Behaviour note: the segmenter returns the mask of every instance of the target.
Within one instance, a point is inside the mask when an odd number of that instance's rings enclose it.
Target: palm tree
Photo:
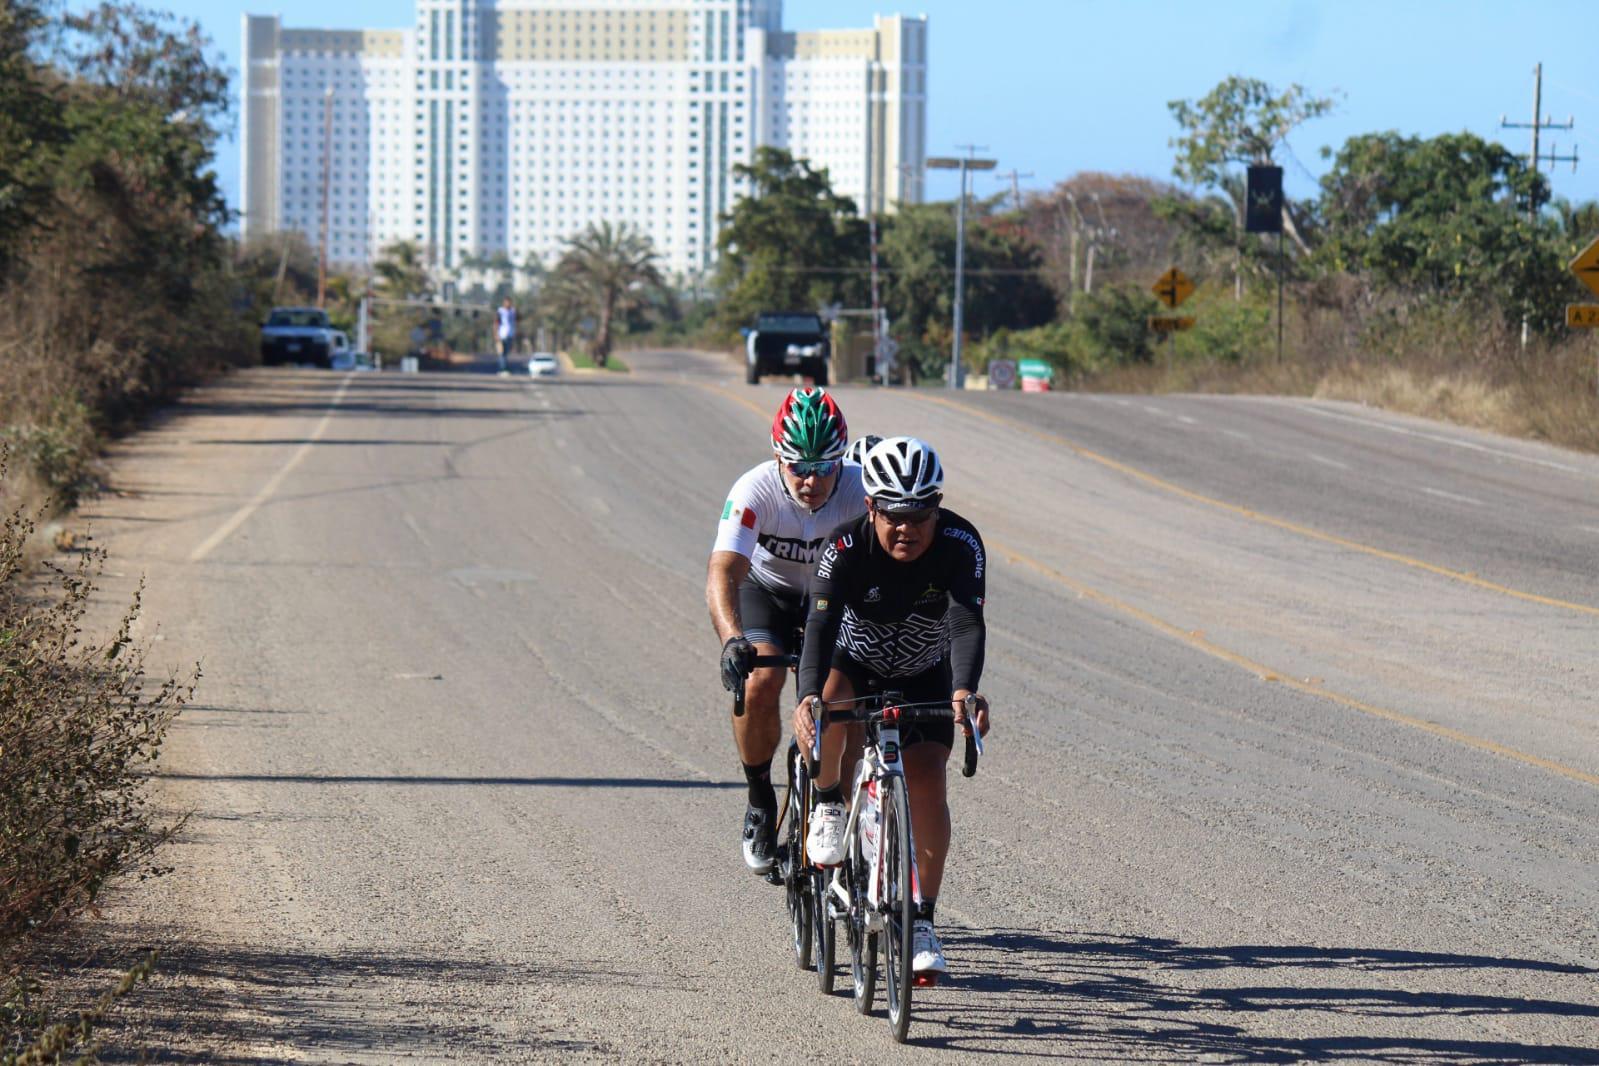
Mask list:
[[[385,247],[374,267],[374,271],[386,292],[396,299],[426,299],[433,291],[428,269],[419,246],[412,241],[399,241]]]
[[[594,317],[595,327],[590,353],[596,365],[605,366],[614,342],[613,334],[615,319],[647,300],[651,293],[665,288],[658,266],[658,257],[649,238],[627,224],[591,223],[582,233],[564,242],[565,248],[548,287],[552,305],[580,308]]]

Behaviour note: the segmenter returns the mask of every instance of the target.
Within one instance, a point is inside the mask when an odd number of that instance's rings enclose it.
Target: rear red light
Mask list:
[[[898,724],[900,717],[900,708],[897,706],[889,706],[884,708],[883,717],[884,723],[894,725]]]

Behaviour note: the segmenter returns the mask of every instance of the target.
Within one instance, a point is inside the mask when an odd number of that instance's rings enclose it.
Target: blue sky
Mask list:
[[[791,30],[869,25],[873,13],[926,14],[930,20],[929,144],[933,153],[952,152],[957,144],[982,143],[1003,169],[1031,172],[1023,187],[1044,189],[1082,169],[1169,177],[1171,165],[1169,99],[1199,97],[1230,73],[1344,95],[1337,113],[1304,127],[1291,143],[1297,161],[1285,160],[1290,195],[1306,195],[1325,166],[1319,151],[1357,133],[1390,129],[1425,136],[1467,130],[1527,151],[1528,131],[1498,129],[1502,114],[1523,122],[1530,120],[1534,63],[1544,62],[1544,109],[1559,122],[1575,115],[1576,131],[1545,134],[1566,154],[1573,144],[1593,147],[1592,163],[1556,168],[1551,176],[1556,196],[1599,200],[1599,81],[1590,73],[1597,13],[1592,3],[1455,0],[1188,0],[910,0],[906,6],[858,0],[786,0],[785,23]],[[237,63],[242,13],[280,14],[286,26],[383,28],[409,25],[415,7],[407,0],[347,0],[337,5],[305,0],[230,3],[213,0],[143,0],[200,22],[230,63]],[[217,165],[231,202],[237,200],[237,143],[223,143]],[[927,188],[932,197],[953,197],[954,177],[935,173]],[[1001,181],[979,175],[977,191],[998,190]]]

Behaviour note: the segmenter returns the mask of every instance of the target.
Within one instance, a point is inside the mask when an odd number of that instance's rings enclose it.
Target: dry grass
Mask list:
[[[1349,314],[1290,315],[1285,359],[1277,363],[1274,351],[1250,351],[1237,361],[1166,361],[1160,348],[1153,364],[1120,367],[1069,382],[1069,387],[1102,392],[1164,393],[1179,392],[1294,395],[1350,401],[1493,432],[1599,453],[1599,338],[1583,333],[1547,340],[1536,339],[1523,351],[1516,328],[1441,311],[1384,322],[1382,329],[1351,322]]]

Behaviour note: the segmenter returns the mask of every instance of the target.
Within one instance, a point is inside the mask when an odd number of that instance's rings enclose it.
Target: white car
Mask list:
[[[552,353],[544,352],[536,352],[528,360],[528,374],[533,377],[554,376],[559,373],[559,367],[556,358]]]
[[[371,356],[367,353],[347,348],[341,349],[336,348],[331,359],[331,369],[338,371],[370,371],[374,369],[374,364]]]

